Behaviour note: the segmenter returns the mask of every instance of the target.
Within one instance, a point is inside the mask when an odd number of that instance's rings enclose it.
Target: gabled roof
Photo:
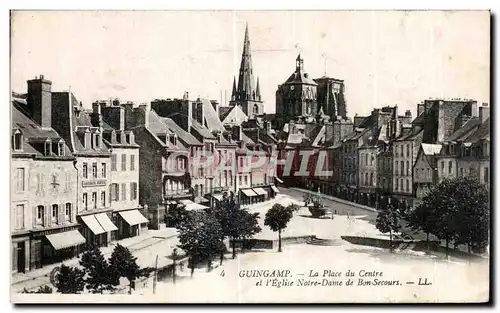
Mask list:
[[[479,127],[481,123],[478,117],[472,117],[461,127],[444,140],[445,142],[458,141],[462,141],[464,140],[471,135],[473,131],[474,131]]]
[[[194,136],[186,131],[172,120],[171,118],[163,118],[164,122],[167,126],[173,133],[177,134],[178,138],[186,144],[189,145],[202,145],[202,143],[197,140]]]
[[[204,115],[205,122],[208,129],[212,131],[217,130],[223,130],[224,128],[223,124],[217,115],[217,113],[214,109],[210,101],[211,100],[203,99],[199,99],[202,103],[203,107]]]
[[[475,132],[471,134],[468,138],[464,139],[468,142],[472,142],[474,143],[482,139],[489,139],[490,137],[490,117],[488,117],[476,130]]]
[[[284,85],[293,84],[303,84],[314,85],[318,85],[313,79],[309,78],[308,74],[302,69],[296,69],[296,71],[285,81]]]
[[[193,129],[199,133],[200,135],[201,136],[206,139],[216,139],[214,135],[212,134],[210,130],[209,130],[198,122],[197,120],[193,119],[191,124],[192,128]]]
[[[149,119],[148,126],[147,125],[148,130],[155,134],[173,134],[173,132],[169,130],[162,117],[161,117],[153,110],[148,110],[147,114]]]
[[[243,111],[240,105],[235,105],[226,112],[221,118],[222,124],[232,124],[230,123],[240,124],[244,122],[248,121],[248,117]]]

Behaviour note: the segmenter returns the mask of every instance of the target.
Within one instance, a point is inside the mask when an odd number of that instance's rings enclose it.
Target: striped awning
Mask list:
[[[267,191],[262,188],[253,188],[253,191],[258,195],[267,195]]]
[[[212,196],[217,200],[220,201],[224,200],[223,199],[223,195],[219,194],[215,195]]]
[[[198,204],[190,200],[181,200],[180,202],[185,205],[185,209],[188,211],[192,211],[201,210],[207,209],[209,207],[202,205]]]
[[[46,237],[51,244],[55,250],[59,250],[80,245],[85,243],[86,241],[85,239],[78,230],[70,230],[72,231],[63,232],[54,234],[46,235]]]
[[[271,186],[271,188],[275,193],[279,193],[279,189],[275,186]]]
[[[146,223],[150,222],[137,210],[130,210],[128,211],[120,211],[119,213],[122,218],[131,226]]]
[[[107,231],[113,231],[118,230],[118,229],[109,218],[106,213],[100,213],[95,215],[96,218],[102,227]]]
[[[245,195],[249,197],[254,197],[258,195],[251,189],[241,189],[241,190]]]
[[[85,224],[94,234],[94,235],[98,235],[106,232],[106,231],[100,224],[96,218],[94,214],[90,215],[82,216],[82,220]]]

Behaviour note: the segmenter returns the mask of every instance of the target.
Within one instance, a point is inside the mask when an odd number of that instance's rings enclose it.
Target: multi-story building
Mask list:
[[[11,190],[11,226],[12,272],[25,272],[52,263],[76,256],[86,241],[78,230],[79,226],[76,217],[77,193],[77,177],[74,165],[75,160],[66,142],[52,127],[54,120],[59,118],[52,109],[51,82],[41,77],[28,81],[28,94],[21,98],[15,97],[12,104],[12,125],[11,172],[13,184]]]
[[[437,157],[440,153],[442,148],[442,144],[430,144],[422,143],[417,156],[415,164],[413,168],[413,174],[414,205],[418,205],[422,200],[427,192],[438,183],[438,178]]]
[[[93,110],[90,115],[92,124],[100,128],[105,146],[111,151],[110,174],[109,200],[112,210],[112,221],[116,225],[117,229],[111,233],[111,240],[127,238],[140,235],[142,231],[147,230],[148,221],[141,213],[142,208],[139,205],[139,146],[135,141],[134,131],[125,129],[125,107],[119,103],[119,99],[110,102],[104,101],[93,103]],[[130,107],[133,103],[127,103]],[[103,168],[102,171],[108,170]]]
[[[345,85],[343,80],[324,76],[313,80],[318,84],[317,89],[317,97],[318,107],[323,109],[325,115],[329,117],[333,121],[340,117],[343,119],[347,118],[346,102],[345,95]]]
[[[92,125],[91,118],[82,105],[71,92],[52,92],[52,99],[53,116],[58,116],[53,121],[53,127],[65,140],[76,159],[78,201],[76,206],[77,214],[77,220],[82,226],[81,231],[86,240],[87,246],[106,246],[112,240],[112,233],[118,228],[111,222],[112,210],[109,199],[110,173],[110,154],[103,140],[101,129]]]
[[[148,218],[150,227],[157,229],[164,227],[165,205],[168,201],[193,199],[193,192],[191,185],[190,167],[189,160],[191,151],[183,145],[179,139],[179,134],[171,130],[167,125],[167,119],[160,116],[153,110],[149,109],[147,105],[136,107],[125,105],[125,128],[134,131],[135,140],[140,147],[139,152],[139,203],[144,208],[143,212]]]

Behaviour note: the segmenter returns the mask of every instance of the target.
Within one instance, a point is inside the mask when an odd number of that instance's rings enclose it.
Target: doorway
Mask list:
[[[17,245],[17,271],[23,273],[25,273],[25,266],[26,268],[25,260],[26,262],[25,255],[25,243],[24,241],[22,242],[18,242]]]

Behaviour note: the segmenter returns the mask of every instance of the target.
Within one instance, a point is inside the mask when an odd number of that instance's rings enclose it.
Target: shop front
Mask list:
[[[43,231],[38,231],[33,233],[30,242],[30,270],[41,268],[42,266],[60,262],[77,256],[84,247],[86,240],[78,230],[76,226],[59,229],[55,229]]]
[[[256,202],[255,198],[259,196],[251,189],[249,188],[247,189],[240,189],[240,201],[242,205],[248,205],[252,204]]]
[[[262,202],[267,200],[268,199],[268,195],[267,191],[260,187],[255,187],[257,188],[252,188],[252,189],[257,196],[255,198],[256,202]]]
[[[11,270],[13,273],[17,272],[24,273],[29,270],[30,257],[29,250],[29,243],[30,243],[28,234],[23,234],[21,235],[13,235],[11,238],[11,245],[12,253],[11,257],[12,259]]]
[[[272,198],[275,198],[280,191],[279,190],[275,185],[271,185],[270,188],[271,189],[270,194]]]
[[[96,214],[92,214],[88,215],[80,216],[83,226],[82,233],[85,238],[88,247],[99,247],[108,246],[108,245],[112,238],[112,233],[118,229],[109,218],[106,213],[100,213]]]
[[[141,235],[141,233],[148,229],[148,219],[141,214],[138,209],[135,209],[124,211],[118,211],[119,219],[120,233],[121,234],[120,239],[125,238],[133,237]]]

